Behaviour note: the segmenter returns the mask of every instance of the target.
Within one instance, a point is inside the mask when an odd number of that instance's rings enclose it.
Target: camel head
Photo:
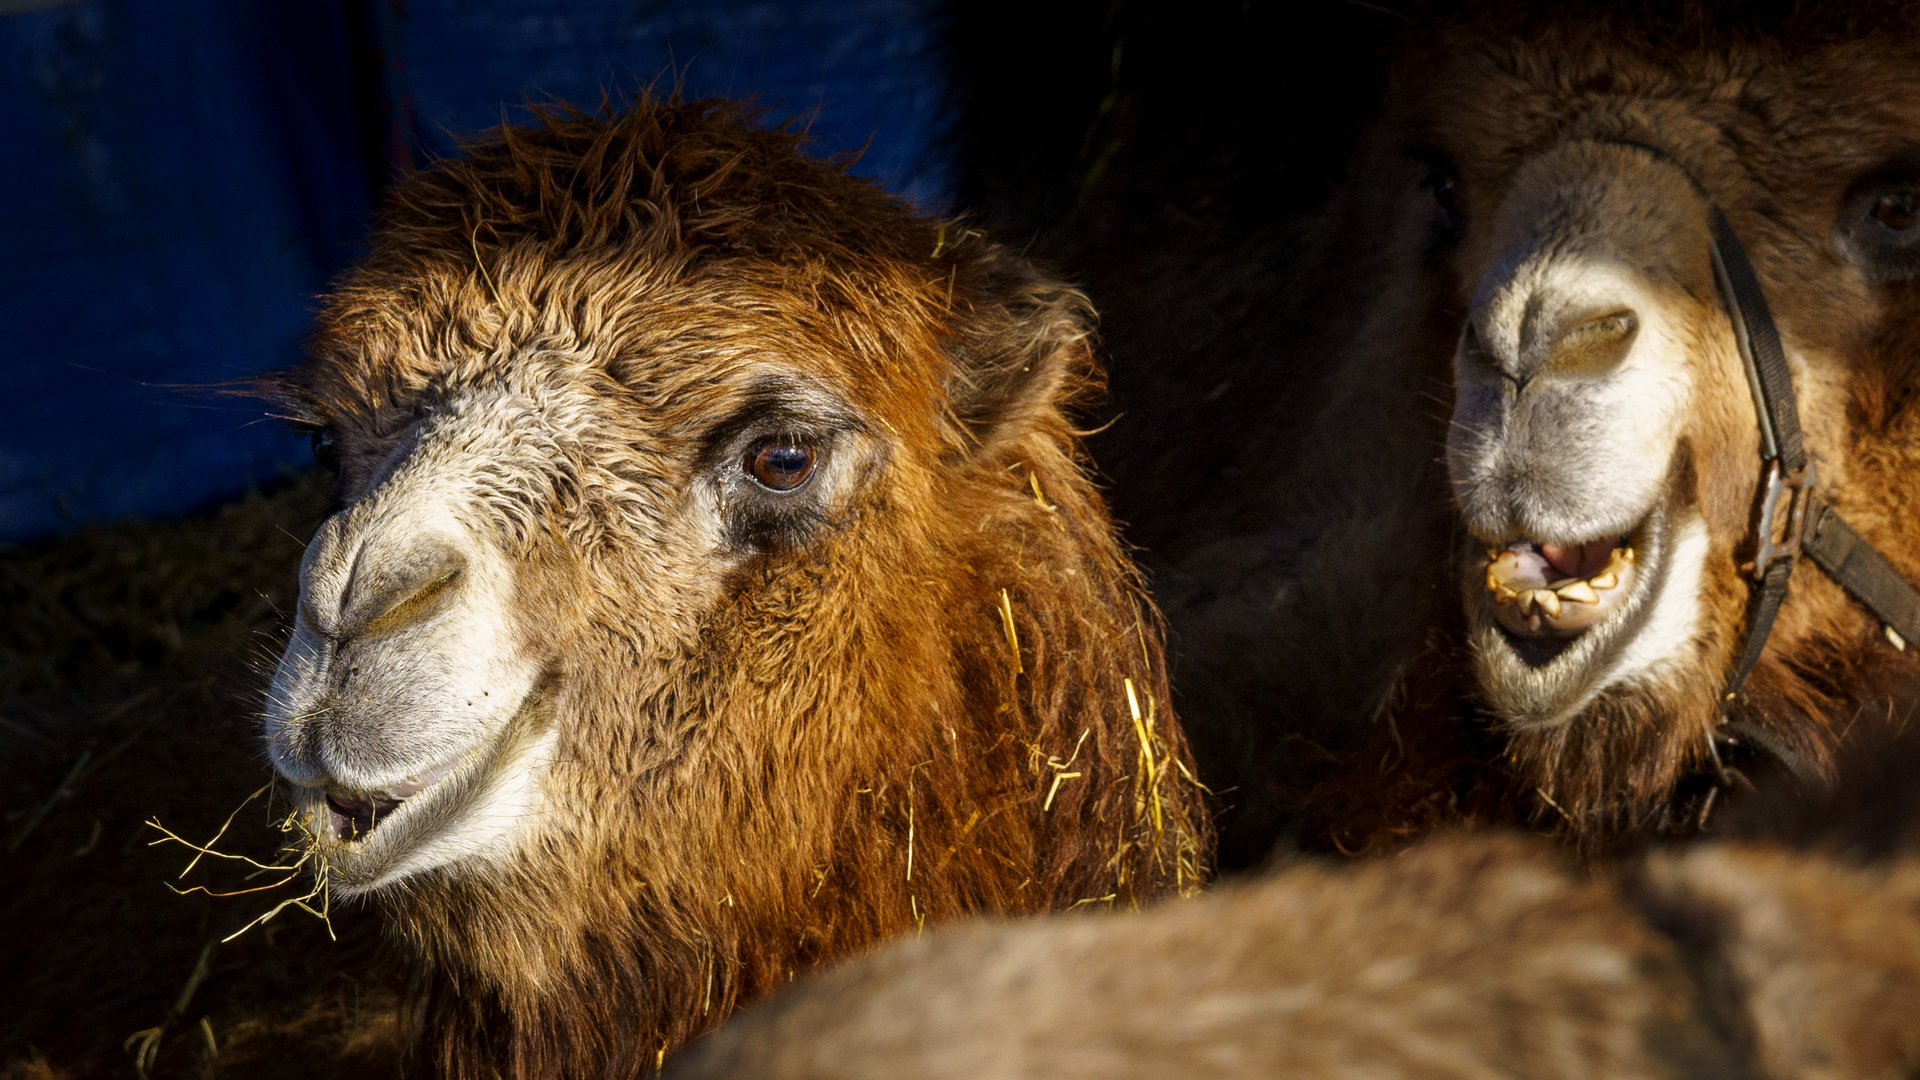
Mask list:
[[[1681,17],[1666,29],[1554,14],[1458,28],[1410,49],[1389,107],[1402,138],[1429,164],[1434,265],[1449,278],[1457,324],[1445,459],[1462,536],[1455,563],[1479,701],[1508,733],[1515,768],[1576,826],[1643,815],[1686,775],[1709,767],[1731,668],[1747,622],[1763,473],[1755,400],[1710,254],[1712,207],[1719,206],[1750,256],[1780,329],[1819,493],[1913,580],[1920,580],[1920,536],[1899,509],[1915,499],[1914,339],[1920,316],[1920,51],[1904,15],[1885,26],[1796,27],[1752,37]],[[1837,734],[1826,723],[1861,656],[1890,650],[1872,617],[1805,560],[1740,708],[1817,768],[1825,768]]]
[[[895,929],[968,911],[1026,911],[1145,896],[1197,882],[1205,834],[1167,702],[1154,617],[1082,465],[1066,411],[1094,379],[1085,300],[959,225],[939,225],[726,106],[645,101],[619,118],[555,112],[495,133],[401,188],[377,227],[370,256],[328,299],[308,361],[276,386],[338,471],[340,503],[305,552],[297,621],[266,700],[270,758],[305,813],[336,893],[378,897],[423,961],[427,1018],[448,1071],[624,1075],[723,1014],[733,1001]]]

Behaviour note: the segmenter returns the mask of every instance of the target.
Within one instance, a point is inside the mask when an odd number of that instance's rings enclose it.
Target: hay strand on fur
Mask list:
[[[1025,670],[1021,660],[1020,645],[1009,593],[1005,587],[1000,592],[1000,613],[1006,638],[1012,655],[1015,674],[1022,674]]]
[[[1028,475],[1035,502],[1045,511],[1051,514],[1057,513],[1057,509],[1046,501],[1036,472],[1029,468]]]

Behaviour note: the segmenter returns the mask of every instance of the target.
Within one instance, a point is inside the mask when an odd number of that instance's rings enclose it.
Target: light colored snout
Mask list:
[[[1697,624],[1707,534],[1695,507],[1675,487],[1675,459],[1703,393],[1725,375],[1713,366],[1729,362],[1711,274],[1706,200],[1678,168],[1643,148],[1603,142],[1569,142],[1545,152],[1521,167],[1485,234],[1473,238],[1482,271],[1455,356],[1456,395],[1446,454],[1457,507],[1478,544],[1465,545],[1460,569],[1481,694],[1511,724],[1544,727],[1566,722],[1609,685],[1654,677],[1686,652]]]
[[[403,789],[485,750],[506,726],[537,681],[541,663],[524,647],[511,615],[514,583],[509,561],[461,511],[472,503],[458,476],[437,466],[442,441],[428,436],[409,448],[376,488],[326,522],[310,544],[302,563],[299,617],[267,698],[266,728],[272,760],[281,774],[295,784],[334,791],[373,792]]]
[[[1458,506],[1470,530],[1483,541],[1500,545],[1521,539],[1573,544],[1632,531],[1663,493],[1696,383],[1697,314],[1687,288],[1706,270],[1705,204],[1680,171],[1631,147],[1577,142],[1544,155],[1522,170],[1493,230],[1495,259],[1480,283],[1456,355],[1456,396],[1447,457]]]

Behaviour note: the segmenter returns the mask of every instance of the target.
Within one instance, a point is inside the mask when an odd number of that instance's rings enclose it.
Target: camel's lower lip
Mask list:
[[[507,724],[483,742],[465,748],[435,764],[391,782],[356,785],[337,781],[299,787],[295,793],[304,821],[324,858],[329,884],[335,896],[364,895],[419,870],[458,861],[507,834],[506,811],[489,803],[496,798],[529,799],[538,746],[551,737],[551,685],[544,685],[524,698]]]

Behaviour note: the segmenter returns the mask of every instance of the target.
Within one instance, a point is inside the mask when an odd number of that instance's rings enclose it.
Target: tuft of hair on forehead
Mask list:
[[[602,249],[676,250],[696,264],[704,257],[750,256],[786,264],[818,260],[867,262],[876,257],[925,262],[933,249],[931,227],[872,181],[848,175],[854,156],[809,157],[810,138],[783,125],[767,125],[765,113],[740,103],[716,99],[690,101],[641,93],[621,110],[609,98],[593,113],[562,103],[527,106],[531,123],[496,127],[463,144],[463,157],[441,163],[399,186],[381,216],[379,232],[405,246],[458,253],[489,244],[536,245],[552,256]]]
[[[375,221],[368,257],[346,275],[325,301],[301,368],[257,379],[255,389],[310,425],[327,425],[344,410],[401,412],[452,374],[447,361],[533,349],[567,353],[594,339],[610,361],[624,338],[672,336],[668,323],[684,315],[690,324],[724,309],[738,315],[726,329],[694,328],[694,335],[738,341],[747,326],[803,335],[859,372],[927,393],[939,382],[962,400],[970,390],[968,365],[993,359],[961,356],[948,346],[1009,302],[993,269],[1004,255],[975,230],[919,216],[911,205],[848,171],[855,156],[820,157],[807,137],[745,103],[640,94],[586,110],[560,103],[527,106],[525,122],[495,127],[396,187]],[[664,299],[676,288],[703,301],[694,308]]]

